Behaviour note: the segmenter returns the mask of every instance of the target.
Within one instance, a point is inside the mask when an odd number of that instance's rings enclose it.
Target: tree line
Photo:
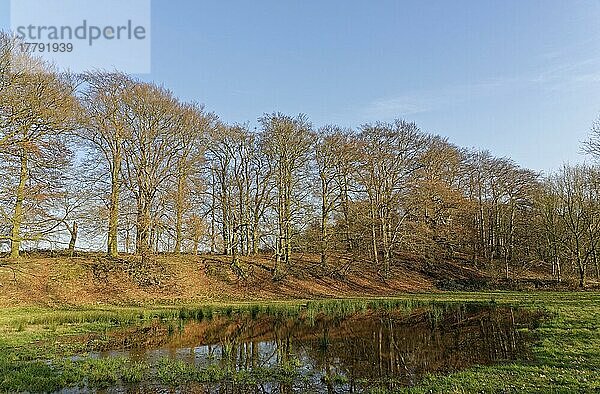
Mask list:
[[[414,123],[403,120],[367,123],[353,130],[331,125],[315,128],[307,116],[272,113],[260,116],[257,129],[245,124],[228,124],[197,103],[182,102],[164,87],[120,73],[92,72],[80,75],[62,74],[39,60],[18,53],[14,39],[2,33],[0,41],[0,240],[10,257],[17,259],[22,251],[39,247],[96,249],[100,245],[110,257],[129,252],[146,257],[158,252],[230,254],[234,262],[241,256],[268,255],[274,260],[274,278],[282,278],[294,263],[293,253],[303,252],[318,255],[322,266],[344,255],[374,264],[384,278],[390,276],[395,263],[414,255],[433,264],[441,259],[460,259],[477,267],[500,267],[506,279],[531,266],[545,267],[559,281],[573,275],[583,287],[587,278],[599,277],[600,225],[600,173],[597,165],[567,165],[548,176],[523,168],[508,158],[494,157],[490,152],[459,148],[441,136],[425,133]],[[600,157],[600,125],[595,125],[584,147],[595,159]]]

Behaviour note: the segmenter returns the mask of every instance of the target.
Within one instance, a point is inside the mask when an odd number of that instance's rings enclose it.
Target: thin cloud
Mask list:
[[[530,88],[543,88],[556,91],[560,90],[571,89],[575,86],[583,84],[587,85],[600,83],[600,57],[593,57],[573,62],[564,62],[555,64],[540,71],[522,75],[512,78],[500,78],[476,83],[451,86],[435,89],[409,92],[393,97],[378,98],[365,105],[360,112],[364,119],[387,119],[395,117],[402,117],[439,110],[475,99],[479,99]]]
[[[364,118],[371,119],[382,119],[396,117],[404,117],[410,115],[438,110],[453,105],[466,102],[473,99],[489,96],[511,87],[514,83],[514,80],[504,79],[498,79],[472,84],[466,84],[431,90],[415,91],[395,97],[381,98],[375,100],[369,103],[364,107],[363,114]]]
[[[402,116],[431,111],[432,107],[425,102],[421,98],[415,97],[406,96],[402,97],[398,97],[385,99],[378,99],[372,102],[366,107],[365,111],[368,116],[379,117],[385,118],[396,114]]]

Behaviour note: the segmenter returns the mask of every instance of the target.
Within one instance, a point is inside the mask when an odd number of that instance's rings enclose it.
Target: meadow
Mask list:
[[[261,381],[291,384],[301,378],[296,361],[292,359],[275,366],[246,371],[218,368],[197,368],[178,360],[162,359],[152,365],[144,361],[134,361],[123,357],[105,358],[85,357],[92,350],[89,343],[79,339],[91,336],[102,339],[102,334],[120,327],[138,326],[153,320],[172,324],[189,319],[200,321],[214,318],[241,315],[257,316],[263,314],[280,317],[311,316],[348,316],[362,311],[388,309],[408,311],[425,306],[440,311],[453,304],[484,304],[519,308],[544,312],[544,318],[535,326],[524,329],[534,338],[532,359],[472,367],[452,373],[427,375],[411,387],[370,386],[369,392],[406,392],[415,393],[438,392],[597,392],[600,388],[600,292],[534,292],[530,293],[502,292],[453,293],[409,294],[391,298],[364,298],[323,300],[269,301],[258,303],[222,303],[167,305],[149,305],[126,307],[94,306],[65,309],[53,309],[36,307],[4,308],[0,320],[0,390],[6,392],[24,391],[35,392],[51,392],[67,387],[110,387],[117,384],[132,385],[151,379],[163,386],[193,385],[209,382],[232,382],[251,385]],[[334,376],[331,384],[345,384],[343,378]]]

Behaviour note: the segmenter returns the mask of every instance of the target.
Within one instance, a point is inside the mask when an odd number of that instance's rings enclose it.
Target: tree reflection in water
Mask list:
[[[415,384],[425,373],[445,373],[462,369],[473,365],[528,358],[527,339],[519,328],[535,324],[541,317],[539,313],[519,309],[471,304],[450,304],[441,306],[415,309],[409,313],[399,310],[371,310],[342,317],[319,315],[313,318],[300,317],[292,318],[263,315],[252,317],[248,315],[234,315],[230,317],[215,317],[211,320],[182,322],[176,330],[157,324],[152,326],[113,332],[110,347],[122,349],[102,351],[100,357],[125,356],[138,360],[156,361],[165,357],[181,360],[201,368],[214,365],[239,371],[293,364],[299,366],[303,379],[292,384],[264,382],[252,387],[237,387],[230,382],[196,387],[199,392],[359,392],[376,383],[390,388]]]

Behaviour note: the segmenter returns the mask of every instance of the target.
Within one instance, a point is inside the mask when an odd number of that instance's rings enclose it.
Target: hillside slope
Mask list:
[[[384,280],[370,264],[341,260],[338,266],[321,267],[315,256],[295,256],[288,275],[280,281],[272,281],[272,264],[269,258],[242,258],[239,270],[230,265],[230,258],[223,256],[159,256],[143,264],[138,258],[130,257],[114,260],[92,255],[83,255],[78,257],[28,257],[16,262],[0,259],[0,305],[6,306],[25,305],[79,305],[101,303],[122,304],[187,301],[308,298],[323,297],[346,297],[366,295],[390,295],[401,292],[428,290],[434,289],[433,281],[422,273],[410,270],[405,266],[395,266],[389,279]]]
[[[316,255],[295,255],[286,277],[277,281],[272,280],[273,263],[270,256],[254,257],[241,257],[239,267],[231,266],[231,257],[208,255],[160,255],[143,263],[138,257],[126,256],[119,259],[108,259],[100,255],[80,254],[74,257],[42,255],[26,257],[18,261],[0,259],[0,306],[37,305],[53,305],[128,304],[276,299],[376,296],[389,296],[404,292],[432,291],[443,289],[483,288],[489,286],[490,278],[481,272],[467,267],[458,260],[428,264],[406,257],[394,265],[389,278],[384,279],[370,262],[354,260],[347,256],[337,256],[324,268]]]

